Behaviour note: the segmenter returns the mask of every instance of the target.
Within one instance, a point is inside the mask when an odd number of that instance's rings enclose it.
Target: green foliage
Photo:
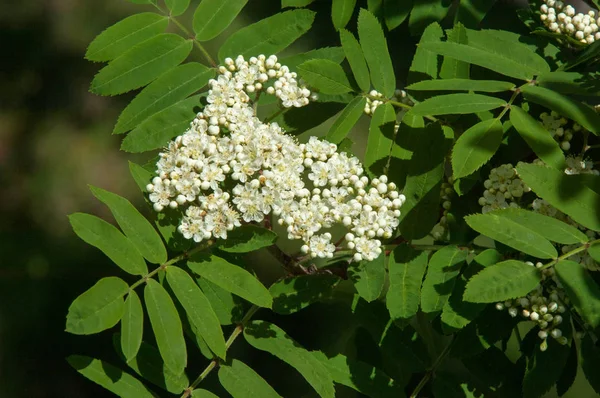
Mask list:
[[[141,87],[151,82],[165,72],[176,66],[186,59],[192,48],[192,42],[174,34],[164,34],[157,35],[131,48],[98,72],[91,83],[90,91],[99,95],[112,95],[121,94]]]
[[[502,211],[483,214],[477,214],[466,217],[466,221],[470,227],[480,233],[517,250],[538,258],[547,259],[556,258],[558,254],[555,248],[545,237],[534,230],[527,224],[514,221],[510,218],[503,217]]]
[[[511,90],[516,86],[513,83],[500,81],[488,80],[475,80],[456,78],[457,79],[449,78],[451,79],[427,80],[415,83],[405,87],[410,90],[423,91],[469,91],[492,92],[499,92]]]
[[[314,12],[307,10],[300,9],[287,11],[262,20],[239,30],[228,38],[219,50],[219,58],[222,62],[226,57],[235,57],[239,55],[243,55],[247,58],[260,54],[275,54],[283,50],[309,30],[312,25],[315,16]]]
[[[266,351],[295,368],[317,392],[322,397],[334,397],[334,393],[333,380],[326,367],[310,352],[305,349],[301,346],[276,325],[263,321],[253,321],[244,328],[244,336],[247,342],[254,347],[260,350]]]
[[[410,70],[413,74],[408,73],[410,79],[415,81],[422,80],[423,78],[430,79],[428,78],[437,79],[439,66],[438,55],[419,46],[416,51],[411,63]],[[419,44],[439,42],[443,34],[441,26],[437,23],[433,23],[426,28],[421,37]]]
[[[371,261],[361,261],[348,268],[349,277],[353,282],[358,294],[368,302],[375,300],[380,296],[384,286],[386,273],[384,256],[380,256],[376,259]]]
[[[165,30],[168,24],[168,18],[154,13],[139,13],[126,18],[107,29],[95,38],[89,46],[85,56],[89,61],[104,62],[110,61],[118,57],[127,51],[132,47],[161,33]]]
[[[338,277],[331,275],[317,275],[313,276],[307,275],[301,275],[293,278],[284,279],[273,284],[269,289],[270,292],[273,297],[273,304],[272,308],[274,312],[287,315],[298,311],[318,301],[326,299],[331,293],[334,287],[339,281]]]
[[[173,301],[170,296],[162,285],[153,279],[149,279],[144,289],[144,299],[148,315],[156,340],[160,354],[163,359],[166,366],[175,374],[181,374],[185,369],[187,362],[187,353],[186,346],[183,334],[182,324]]]
[[[143,385],[139,380],[110,364],[100,360],[80,355],[73,355],[67,358],[67,360],[71,366],[85,377],[105,388],[122,398],[153,398],[154,394]]]
[[[91,187],[91,191],[95,196],[109,207],[117,222],[129,240],[134,244],[137,249],[149,262],[156,263],[163,263],[167,261],[167,253],[165,248],[159,235],[146,218],[141,215],[137,209],[126,199],[110,192],[96,187]]]
[[[467,256],[467,252],[454,246],[447,246],[433,253],[429,262],[425,279],[422,286],[421,297],[421,307],[423,312],[428,313],[436,313],[442,310],[448,299],[453,289],[456,278]]]
[[[99,280],[96,284],[76,298],[69,308],[66,321],[66,330],[71,333],[76,334],[94,334],[110,328],[114,326],[120,321],[124,311],[124,303],[123,296],[128,292],[129,286],[122,279],[115,277],[106,277]]]
[[[244,253],[253,251],[273,245],[277,238],[277,234],[270,230],[253,225],[245,225],[230,232],[226,241],[220,242],[218,246],[219,250],[231,253]]]
[[[566,260],[561,260],[555,267],[557,275],[573,305],[586,322],[594,328],[597,328],[600,324],[600,287],[582,266],[574,261]]]
[[[281,397],[270,385],[251,368],[242,362],[234,359],[230,365],[221,365],[218,374],[219,379],[224,388],[235,398],[239,398],[251,396],[257,394],[261,397]]]
[[[417,313],[421,299],[421,286],[428,260],[428,252],[418,252],[406,245],[400,245],[395,248],[390,257],[389,264],[389,290],[386,296],[386,304],[392,319],[407,320],[411,318]]]
[[[370,72],[371,80],[375,89],[388,98],[393,95],[396,85],[396,80],[392,63],[383,31],[376,17],[367,10],[361,9],[358,19],[358,33],[360,44]]]
[[[197,40],[204,41],[210,40],[216,37],[228,27],[248,2],[248,0],[233,0],[229,1],[211,0],[202,0],[194,12],[193,27]]]
[[[341,30],[346,26],[350,19],[353,13],[356,4],[356,0],[332,0],[331,17],[334,26],[337,30]]]
[[[142,305],[138,295],[134,290],[130,290],[124,305],[124,310],[121,321],[121,330],[120,347],[126,362],[128,362],[136,357],[142,343],[144,322]]]
[[[340,144],[345,138],[358,121],[363,113],[366,103],[366,97],[356,97],[345,107],[327,133],[326,138],[329,142]]]
[[[498,98],[477,94],[465,94],[459,93],[457,94],[450,94],[433,97],[417,104],[411,111],[415,116],[439,115],[450,114],[470,114],[489,110],[505,106],[506,102]]]
[[[245,299],[254,304],[261,307],[271,308],[273,300],[268,290],[252,274],[240,267],[229,262],[223,258],[214,255],[210,256],[198,256],[187,263],[188,267],[195,273],[227,291]]]
[[[99,218],[88,214],[80,213],[76,213],[69,216],[69,220],[74,231],[83,241],[99,249],[117,265],[126,272],[136,275],[142,275],[147,273],[147,266],[142,256],[134,244],[116,228],[114,226]]]
[[[183,100],[190,95],[196,92],[206,85],[209,79],[214,78],[214,70],[208,68],[201,64],[193,62],[189,62],[176,67],[162,75],[142,90],[121,113],[112,134],[121,134],[134,129],[152,116]],[[151,135],[158,126],[154,123],[152,127],[146,130],[144,134]]]
[[[461,135],[455,144],[452,155],[452,166],[454,178],[463,178],[473,173],[486,163],[493,156],[500,146],[504,132],[500,121],[496,118],[480,122],[471,127]]]
[[[341,66],[335,62],[323,59],[316,59],[304,62],[298,66],[300,76],[312,86],[325,94],[344,94],[353,90]]]
[[[541,279],[540,271],[536,268],[523,262],[515,260],[507,260],[487,267],[471,278],[465,289],[464,300],[477,303],[486,303],[497,302],[524,296],[536,287],[539,283]]]

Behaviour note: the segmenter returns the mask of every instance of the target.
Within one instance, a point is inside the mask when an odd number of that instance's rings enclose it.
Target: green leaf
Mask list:
[[[371,175],[381,175],[386,167],[392,148],[393,143],[394,127],[396,119],[396,114],[394,108],[388,102],[377,107],[372,117],[369,129],[369,134],[367,140],[367,145],[364,160],[364,164]]]
[[[566,175],[561,171],[538,165],[518,163],[517,170],[519,177],[539,196],[583,226],[596,231],[600,231],[600,218],[598,214],[598,203],[600,203],[600,177],[589,175]]]
[[[396,80],[392,63],[383,31],[379,22],[375,16],[367,10],[361,9],[358,18],[358,34],[361,47],[369,69],[373,86],[387,98],[392,98],[396,87]]]
[[[205,41],[213,39],[225,30],[229,26],[244,7],[249,0],[230,0],[226,1],[218,0],[202,0],[194,13],[193,24],[193,29],[196,34],[196,39],[200,41]]]
[[[187,363],[187,354],[181,321],[176,308],[171,298],[162,285],[153,279],[148,279],[144,292],[144,297],[148,315],[156,340],[160,354],[168,368],[177,375],[183,373]]]
[[[463,297],[467,282],[467,275],[471,275],[483,269],[483,266],[475,259],[467,268],[460,277],[456,278],[455,284],[451,294],[447,301],[443,307],[441,316],[442,330],[447,334],[453,333],[465,327],[477,317],[485,307],[485,304],[468,302],[463,300]]]
[[[585,48],[574,60],[571,60],[561,67],[567,70],[579,65],[595,59],[600,55],[600,43],[595,42]]]
[[[95,197],[107,205],[124,233],[146,259],[151,262],[157,264],[167,262],[167,253],[163,243],[159,235],[152,225],[127,199],[115,194],[97,187],[89,186]]]
[[[334,275],[322,274],[324,275],[303,275],[291,278],[282,279],[274,284],[268,289],[273,297],[273,311],[277,313],[287,315],[298,311],[314,303],[330,296],[335,285],[339,282],[340,278]]]
[[[138,186],[143,193],[147,193],[146,187],[151,181],[154,176],[154,174],[143,167],[133,162],[129,161],[129,167],[130,173]]]
[[[420,91],[440,91],[444,90],[467,91],[494,92],[500,92],[512,90],[515,86],[513,83],[501,81],[489,80],[475,80],[467,79],[453,78],[451,79],[447,79],[427,80],[414,83],[406,87],[406,89]]]
[[[477,303],[494,303],[525,296],[539,284],[541,280],[541,273],[536,267],[517,260],[507,260],[485,268],[468,281],[464,295],[464,300]]]
[[[600,88],[596,83],[598,76],[597,74],[587,74],[576,72],[555,71],[541,74],[536,78],[537,85],[564,94],[585,95],[596,96],[600,95]]]
[[[521,90],[525,98],[530,101],[534,102],[555,111],[563,116],[573,120],[593,133],[600,134],[600,115],[589,106],[566,96],[540,86],[526,85]]]
[[[304,7],[311,4],[311,3],[315,1],[316,0],[281,0],[281,8],[290,7]]]
[[[416,315],[421,299],[421,287],[424,273],[427,266],[429,252],[423,251],[418,251],[407,245],[403,244],[396,247],[391,253],[388,266],[389,270],[389,289],[386,296],[386,305],[393,320],[407,320]]]
[[[351,388],[369,397],[376,398],[399,398],[405,396],[404,389],[381,370],[365,362],[348,358],[341,354],[328,358],[319,352],[312,352],[326,367],[335,382]]]
[[[363,261],[351,264],[348,269],[348,275],[359,295],[369,302],[377,299],[382,292],[385,280],[385,256],[381,255],[372,261]]]
[[[279,62],[287,66],[290,70],[295,71],[299,65],[307,61],[317,59],[324,59],[332,61],[339,64],[343,61],[345,57],[343,49],[340,47],[323,47],[302,53],[289,56],[280,59]]]
[[[88,379],[110,391],[122,398],[153,398],[154,394],[143,385],[139,380],[108,363],[100,360],[80,355],[70,355],[67,359],[70,365],[78,372]]]
[[[593,244],[587,249],[588,253],[595,261],[600,263],[600,243],[596,243],[594,244]]]
[[[191,51],[193,41],[184,39],[180,36],[173,34],[159,34],[135,46],[117,58],[97,73],[91,84],[90,92],[100,95],[112,95],[121,94],[144,86],[183,61]]]
[[[188,261],[188,267],[195,273],[226,290],[245,299],[254,304],[261,307],[271,308],[273,300],[269,292],[259,280],[247,271],[240,267],[230,263],[222,258],[213,255],[211,256],[196,256],[193,261]]]
[[[198,278],[197,282],[200,287],[209,301],[214,311],[218,318],[221,325],[230,325],[239,322],[242,318],[244,311],[243,301],[224,289],[213,283],[203,278]]]
[[[163,389],[174,394],[179,394],[189,385],[189,381],[185,373],[176,374],[166,366],[157,348],[145,342],[142,342],[137,355],[126,363],[129,367],[146,380]],[[119,344],[120,337],[118,333],[113,336],[113,344],[117,352],[122,359],[125,359],[122,352],[122,348]]]
[[[351,18],[356,4],[356,0],[332,0],[331,18],[334,26],[336,30],[343,29],[347,24]]]
[[[264,351],[268,352],[290,365],[298,371],[315,390],[322,397],[334,397],[335,393],[332,379],[327,369],[313,354],[301,346],[276,325],[263,321],[254,320],[244,328],[244,336],[247,342],[255,348]]]
[[[345,29],[340,29],[340,38],[343,50],[358,85],[363,92],[368,92],[370,89],[370,78],[369,71],[363,52],[359,43],[356,39],[354,35]]]
[[[442,21],[450,9],[449,7],[450,3],[445,1],[415,1],[409,18],[409,26],[411,35],[417,35],[424,31],[427,27],[431,26],[432,23]]]
[[[165,0],[165,3],[170,11],[170,15],[173,16],[177,16],[183,14],[187,9],[189,5],[190,1],[191,0]]]
[[[227,57],[235,57],[241,55],[247,58],[259,54],[275,54],[283,50],[290,45],[297,39],[309,30],[312,25],[315,16],[314,12],[303,9],[295,9],[278,14],[261,20],[255,23],[245,27],[232,34],[219,49],[219,58],[221,62]]]
[[[440,78],[445,79],[469,79],[470,75],[470,66],[468,63],[449,57],[444,57],[440,72]],[[450,30],[446,30],[447,37],[447,41],[450,42],[462,44],[468,44],[467,32],[464,26],[459,22],[454,24],[454,27]]]
[[[548,348],[544,351],[536,348],[531,357],[527,358],[527,364],[523,381],[523,398],[540,398],[553,387],[558,380],[566,363],[570,350],[568,345],[561,345],[553,339],[547,339]]]
[[[503,135],[503,129],[501,121],[496,118],[480,122],[471,127],[462,134],[456,142],[452,154],[452,163],[453,175],[455,179],[466,177],[476,171],[492,157],[498,149],[501,143]]]
[[[581,341],[581,347],[579,352],[581,365],[585,377],[596,393],[600,395],[600,376],[597,371],[600,367],[600,350],[594,343],[590,334],[585,334]]]
[[[353,90],[341,66],[333,61],[322,59],[313,59],[305,62],[298,66],[298,71],[301,77],[311,86],[315,88],[319,91],[326,94],[344,94]]]
[[[468,216],[465,219],[468,225],[476,231],[480,233],[517,250],[535,257],[543,259],[552,259],[557,257],[558,253],[554,247],[545,237],[529,227],[493,212],[483,214],[476,214]]]
[[[196,389],[198,390],[194,390],[191,395],[192,398],[219,398],[218,396],[207,390],[201,389]]]
[[[539,122],[518,106],[512,105],[510,109],[510,121],[517,131],[538,156],[547,164],[558,169],[564,170],[565,166],[565,159],[564,154],[559,145],[545,128]]]
[[[455,22],[462,22],[466,27],[473,28],[478,28],[488,11],[494,6],[496,0],[460,0],[455,18]]]
[[[344,109],[333,124],[325,137],[326,140],[332,143],[339,144],[344,140],[350,131],[357,123],[364,111],[365,107],[367,101],[365,97],[360,96],[353,99]]]
[[[554,267],[558,278],[566,292],[574,307],[584,320],[594,328],[600,326],[600,288],[584,267],[578,263],[568,260],[562,260]]]
[[[142,343],[143,331],[143,311],[140,299],[135,291],[131,289],[125,301],[124,312],[121,321],[121,337],[120,344],[126,363],[136,357]]]
[[[437,95],[415,105],[411,111],[415,116],[437,115],[448,114],[468,114],[485,111],[506,106],[506,101],[498,98],[477,94],[456,93],[458,94]]]
[[[216,246],[219,250],[232,253],[245,253],[257,250],[273,245],[278,237],[276,233],[272,231],[262,227],[254,225],[244,225],[227,233],[227,239],[223,240]]]
[[[578,361],[577,346],[572,342],[568,357],[565,364],[564,368],[559,378],[556,383],[557,394],[561,397],[572,387],[577,375],[578,369]]]
[[[189,320],[192,325],[213,352],[219,357],[224,359],[226,355],[226,350],[225,341],[218,318],[212,309],[209,301],[189,274],[178,267],[171,266],[167,268],[167,280],[176,297],[185,310]]]
[[[116,325],[122,317],[124,309],[124,304],[123,297],[127,292],[129,288],[126,282],[119,278],[115,277],[107,277],[99,280],[96,284],[76,298],[70,306],[68,312],[66,319],[66,331],[70,333],[84,335],[97,333],[110,328]]]
[[[508,208],[494,211],[493,213],[499,216],[510,220],[534,231],[551,241],[563,244],[581,244],[585,243],[589,240],[587,236],[577,228],[557,219],[539,213],[517,208]]]
[[[69,221],[75,233],[85,242],[99,249],[118,266],[125,271],[134,275],[144,275],[148,272],[146,263],[135,245],[114,226],[95,216],[82,213],[75,213],[69,216]]]
[[[134,46],[163,32],[168,25],[168,18],[157,14],[148,12],[132,15],[113,25],[108,28],[95,38],[90,44],[85,54],[85,58],[91,61],[110,61],[116,58]]]
[[[215,74],[215,70],[194,62],[190,62],[178,66],[167,72],[151,83],[140,92],[122,112],[114,129],[112,134],[121,134],[126,132],[135,128],[150,117],[161,111],[166,109],[203,88]]]
[[[469,37],[469,45],[451,42],[429,43],[420,44],[419,47],[438,54],[489,69],[509,77],[525,80],[530,80],[536,75],[543,72],[548,72],[550,68],[538,65],[537,56],[526,47],[525,48],[515,47],[514,43],[504,42],[499,39],[487,39],[488,47],[476,47],[471,45],[470,36]],[[533,63],[531,58],[537,59]]]
[[[425,79],[437,79],[438,75],[438,70],[439,64],[438,59],[438,55],[419,46],[417,48],[409,70],[409,81],[417,81]],[[442,27],[437,23],[433,23],[424,30],[419,43],[435,42],[439,42],[443,35]]]
[[[429,262],[425,279],[422,286],[421,295],[421,307],[423,312],[428,313],[433,313],[441,311],[448,300],[453,290],[456,278],[459,273],[462,266],[467,257],[467,251],[462,250],[455,246],[446,246],[433,254]]]
[[[405,21],[409,14],[413,6],[413,0],[405,0],[401,1],[393,0],[384,0],[384,17],[385,23],[389,31],[393,30],[399,26]]]
[[[196,95],[175,103],[152,115],[139,125],[126,136],[121,145],[121,149],[127,152],[134,153],[138,153],[161,148],[167,145],[168,141],[175,137],[184,133],[189,127],[190,123],[194,118],[197,112],[194,109],[200,105],[199,100],[200,96]]]
[[[281,397],[262,377],[246,364],[238,360],[234,359],[230,365],[224,364],[220,365],[218,373],[218,377],[221,384],[233,398],[245,398],[254,396],[262,398]]]

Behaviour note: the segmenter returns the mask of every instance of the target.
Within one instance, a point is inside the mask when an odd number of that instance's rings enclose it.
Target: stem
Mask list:
[[[214,241],[210,240],[202,244],[169,260],[152,271],[142,277],[141,279],[134,283],[129,287],[129,291],[133,291],[135,288],[144,283],[151,278],[161,270],[165,270],[169,266],[178,262],[184,260],[188,258],[194,254],[204,250],[213,245]]]
[[[571,256],[586,250],[592,245],[598,243],[600,243],[600,239],[596,239],[596,240],[588,242],[562,255],[546,264],[538,269],[543,270],[549,268],[554,265],[560,261],[564,260]]]
[[[208,52],[203,46],[188,29],[173,16],[156,4],[154,5],[160,12],[166,16],[175,23],[175,24],[189,39],[193,40],[194,45],[197,47],[212,67],[216,67],[217,65],[213,58],[212,58]]]
[[[498,116],[496,119],[499,120],[507,113],[514,101],[521,92],[521,87],[522,87],[530,83],[526,83],[526,84],[520,87],[516,88],[512,95],[507,104],[500,114]]]
[[[423,377],[413,391],[410,396],[410,398],[416,398],[419,393],[425,386],[428,383],[432,376],[448,354],[449,354],[451,348],[455,341],[454,338],[444,349],[436,359],[431,367]]]
[[[233,331],[229,337],[226,342],[226,349],[228,350],[232,345],[236,339],[242,332],[245,326],[250,320],[255,313],[260,309],[257,305],[253,305],[246,313],[243,318]],[[211,372],[214,369],[218,366],[219,360],[216,358],[214,358],[187,389],[185,389],[181,397],[182,398],[186,398],[190,396],[192,392]]]

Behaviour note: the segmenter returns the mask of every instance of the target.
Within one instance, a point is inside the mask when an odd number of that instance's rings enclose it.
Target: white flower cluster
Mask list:
[[[439,221],[432,229],[430,233],[435,240],[442,240],[445,236],[448,231],[447,229],[448,225],[447,220],[447,216],[451,207],[451,200],[455,193],[453,186],[453,178],[449,177],[447,182],[443,182],[441,186],[440,197],[442,204],[443,213]]]
[[[178,230],[187,238],[197,242],[214,237],[225,239],[228,232],[246,222],[261,222],[271,213],[278,217],[279,224],[286,225],[289,239],[303,239],[302,251],[314,257],[332,257],[337,248],[330,233],[322,231],[340,223],[347,227],[346,246],[354,252],[354,260],[372,260],[382,252],[380,238],[390,238],[399,222],[400,208],[406,199],[384,175],[369,182],[358,159],[345,153],[336,153],[337,145],[312,137],[307,144],[300,144],[274,123],[264,123],[257,118],[248,94],[262,90],[279,98],[284,107],[300,107],[308,104],[311,92],[298,83],[296,74],[277,62],[277,57],[260,55],[246,61],[242,56],[225,60],[226,66],[219,67],[219,77],[209,82],[207,104],[192,122],[189,129],[171,142],[161,154],[157,166],[157,175],[147,187],[155,211],[187,205]]]
[[[560,315],[566,311],[564,305],[558,303],[569,301],[562,291],[560,283],[554,274],[554,268],[548,268],[542,271],[542,283],[535,289],[526,296],[513,300],[509,300],[502,303],[497,303],[495,307],[499,310],[507,309],[510,316],[515,317],[520,313],[523,317],[527,318],[536,323],[539,328],[538,335],[543,341],[540,346],[541,351],[547,350],[547,337],[551,336],[559,343],[564,345],[569,342],[558,327],[563,322],[563,317]],[[544,265],[539,262],[535,265],[531,262],[527,262],[527,264],[540,268]]]
[[[364,113],[368,115],[373,115],[377,107],[385,102],[385,98],[382,93],[372,89],[369,93],[369,97],[366,98],[367,100],[364,110]],[[394,95],[391,99],[408,105],[415,105],[412,101],[408,96],[407,92],[403,90],[396,89]]]
[[[593,161],[589,159],[585,159],[581,156],[566,156],[566,165],[565,174],[571,175],[580,174],[589,174],[600,175],[600,171],[593,169]]]
[[[575,8],[570,5],[565,5],[562,1],[552,0],[544,0],[546,4],[542,4],[540,8],[541,13],[540,18],[544,25],[552,32],[568,35],[585,44],[591,44],[596,40],[600,40],[600,34],[599,30],[600,18],[596,18],[596,12],[590,11],[586,14],[576,12]]]
[[[580,125],[574,122],[570,123],[571,122],[554,111],[549,114],[546,112],[541,113],[540,118],[545,129],[549,131],[554,138],[558,141],[563,151],[569,151],[571,147],[571,141],[575,133],[584,130]]]
[[[530,191],[530,188],[526,186],[524,182],[517,176],[516,170],[512,164],[504,164],[496,168],[492,169],[488,178],[484,183],[485,190],[482,197],[479,198],[479,203],[482,207],[482,213],[486,213],[494,210],[512,207],[516,208],[520,207],[517,202],[524,194]]]

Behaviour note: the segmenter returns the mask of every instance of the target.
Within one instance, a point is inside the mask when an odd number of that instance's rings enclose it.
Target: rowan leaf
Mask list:
[[[202,0],[194,12],[193,23],[193,29],[196,34],[196,39],[200,41],[207,41],[216,37],[221,33],[229,26],[244,7],[249,0],[229,0],[225,1],[219,0]]]
[[[396,81],[394,71],[387,44],[381,25],[375,16],[365,9],[361,9],[358,18],[358,33],[361,47],[369,69],[372,83],[376,90],[382,93],[386,98],[390,98],[394,93],[396,86]]]
[[[500,120],[495,118],[480,122],[471,127],[464,132],[455,143],[452,154],[452,162],[453,175],[455,179],[466,177],[477,170],[493,157],[501,143],[504,131]]]

